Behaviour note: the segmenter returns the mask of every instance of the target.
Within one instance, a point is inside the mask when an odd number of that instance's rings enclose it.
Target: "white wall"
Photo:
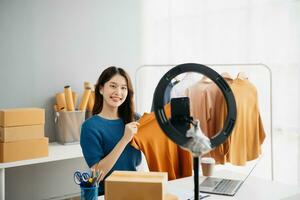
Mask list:
[[[76,0],[0,0],[0,90],[1,94],[0,103],[0,108],[17,107],[41,107],[46,109],[45,135],[55,142],[53,107],[55,94],[63,90],[63,86],[69,84],[78,94],[82,93],[83,82],[88,81],[95,83],[102,70],[107,66],[114,65],[125,68],[133,78],[135,70],[140,64],[141,41],[140,36],[140,2],[136,0],[121,1],[113,0],[109,1],[99,0],[82,1]],[[70,172],[83,166],[84,161],[80,159],[75,161],[67,161],[41,167],[20,167],[7,170],[6,182],[8,186],[6,190],[6,199],[44,199],[67,193],[79,192],[78,187],[69,184],[71,179]],[[56,175],[57,180],[63,188],[56,193],[54,189],[55,181],[44,179],[41,184],[37,178],[32,178],[34,174],[42,174],[42,172],[51,172],[55,173],[55,169],[66,171],[60,176]],[[33,185],[41,185],[50,190],[34,189]],[[61,174],[59,170],[56,174]]]
[[[0,107],[40,106],[45,108],[47,121],[45,131],[47,136],[54,140],[52,107],[55,93],[63,91],[63,85],[70,84],[73,89],[80,94],[82,90],[84,81],[96,82],[101,70],[110,65],[122,66],[133,75],[135,70],[139,65],[140,55],[140,9],[138,1],[132,0],[126,2],[112,1],[92,1],[84,2],[77,0],[66,0],[62,1],[54,0],[39,1],[32,0],[28,1],[14,0],[10,1],[0,0],[0,22],[1,26],[0,37],[1,42],[0,53],[1,81],[0,90],[2,94]]]

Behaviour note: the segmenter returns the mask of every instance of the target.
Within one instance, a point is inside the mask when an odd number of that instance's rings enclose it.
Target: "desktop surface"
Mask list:
[[[238,190],[234,196],[228,196],[222,195],[210,194],[210,197],[206,198],[207,200],[212,199],[216,200],[221,199],[227,199],[254,200],[252,199],[259,200],[263,200],[270,199],[275,200],[277,199],[290,200],[291,197],[295,196],[300,195],[300,187],[294,186],[289,186],[281,183],[263,179],[256,177],[249,176],[241,186]],[[179,179],[168,182],[167,187],[167,192],[177,195],[179,199],[187,199],[193,196],[193,187],[194,189],[193,177],[188,177]],[[236,179],[243,180],[245,175],[229,171],[230,170],[220,170],[214,174],[214,177],[225,178],[231,178]],[[200,183],[205,180],[205,177],[199,177],[199,181]]]
[[[211,200],[209,199],[218,200],[223,199],[238,200],[264,200],[268,199],[277,200],[298,200],[300,196],[300,187],[286,185],[281,183],[250,176],[249,176],[244,183],[243,183],[234,196],[229,196],[212,194],[204,200]],[[184,178],[170,181],[169,180],[166,186],[167,192],[175,195],[181,200],[185,200],[193,198],[193,191],[194,187],[193,180],[193,176]],[[227,178],[231,178],[243,180],[244,175],[226,170],[221,170],[215,173],[214,177]],[[205,177],[199,177],[199,182],[204,181]],[[101,196],[97,199],[104,200],[104,196]]]

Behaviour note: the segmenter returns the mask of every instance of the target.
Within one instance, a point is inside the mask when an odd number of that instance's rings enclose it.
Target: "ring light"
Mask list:
[[[154,97],[154,112],[160,127],[167,135],[172,141],[181,146],[182,146],[190,140],[190,138],[186,137],[185,134],[178,131],[167,118],[164,109],[164,96],[165,90],[173,78],[183,73],[188,72],[196,72],[204,75],[213,81],[219,88],[223,94],[225,98],[227,106],[227,116],[223,128],[220,132],[210,139],[211,144],[211,148],[214,148],[223,143],[224,143],[231,133],[235,123],[236,119],[236,104],[234,96],[229,86],[222,76],[212,69],[204,65],[193,63],[189,63],[176,66],[170,70],[162,77],[157,86],[155,90]]]
[[[219,88],[223,94],[225,98],[227,107],[227,116],[222,130],[213,137],[209,139],[210,141],[210,150],[225,142],[225,141],[230,135],[234,127],[236,119],[236,104],[234,96],[229,86],[222,76],[212,69],[204,65],[192,63],[188,63],[186,64],[182,64],[174,67],[170,70],[162,77],[157,86],[155,90],[153,102],[154,102],[154,108],[155,116],[161,128],[171,140],[180,146],[186,148],[191,151],[194,158],[193,167],[194,165],[194,199],[199,199],[199,157],[204,153],[200,150],[203,146],[203,141],[199,140],[199,138],[195,138],[189,137],[186,131],[180,131],[176,128],[175,128],[171,122],[166,116],[164,109],[164,96],[166,88],[173,78],[177,77],[176,76],[186,72],[196,72],[204,75],[213,81]]]

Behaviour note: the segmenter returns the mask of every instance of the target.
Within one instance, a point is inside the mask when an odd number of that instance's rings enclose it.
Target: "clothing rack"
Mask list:
[[[274,181],[274,160],[273,137],[273,126],[272,122],[273,122],[272,94],[273,90],[272,81],[272,70],[267,65],[260,63],[247,64],[243,63],[245,64],[203,64],[217,71],[221,69],[224,71],[225,70],[232,70],[241,72],[248,68],[248,69],[257,67],[261,69],[267,70],[267,75],[266,80],[268,77],[269,81],[269,93],[268,97],[269,105],[269,116],[267,116],[269,119],[270,144],[270,151],[271,173],[271,180]],[[148,65],[143,65],[139,67],[136,71],[135,76],[135,89],[136,93],[135,98],[136,105],[139,106],[141,103],[140,97],[144,91],[142,93],[141,89],[145,91],[145,86],[140,84],[140,75],[143,70],[151,69],[157,72],[162,73],[162,75],[157,81],[157,83],[154,82],[154,85],[151,85],[156,87],[158,82],[163,75],[173,67],[179,65],[177,64],[156,64],[150,65],[152,64],[146,64]],[[150,77],[151,81],[156,79],[157,77],[158,79],[157,74],[147,74],[146,76]],[[137,111],[139,112],[138,108]],[[250,80],[252,83],[251,79]],[[152,97],[151,100],[152,102]]]

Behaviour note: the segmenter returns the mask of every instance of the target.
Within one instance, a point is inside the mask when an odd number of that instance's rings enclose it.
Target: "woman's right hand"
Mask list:
[[[131,122],[129,123],[128,123],[125,125],[125,129],[123,137],[123,141],[124,140],[127,142],[125,143],[129,143],[132,139],[135,133],[136,134],[137,132],[139,123],[137,122]]]

